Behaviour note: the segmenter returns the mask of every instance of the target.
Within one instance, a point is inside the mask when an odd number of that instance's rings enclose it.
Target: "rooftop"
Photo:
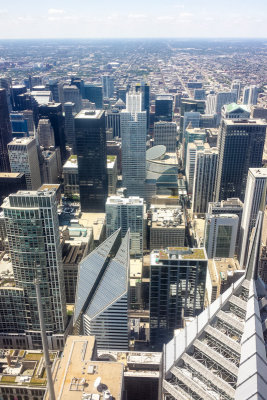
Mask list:
[[[128,198],[123,197],[119,196],[109,196],[107,200],[106,205],[116,204],[119,205],[143,205],[144,203],[144,199],[140,197],[136,196],[131,196]]]
[[[0,349],[0,386],[12,386],[41,388],[45,389],[47,381],[46,376],[43,353],[42,351],[32,350],[10,350]],[[57,356],[57,352],[50,352],[50,360],[53,361]]]
[[[256,178],[267,178],[267,168],[249,168],[249,172]]]
[[[24,174],[20,172],[0,172],[0,179],[3,178],[18,178],[23,176]]]
[[[105,213],[82,213],[79,222],[80,225],[85,227],[86,228],[93,228],[93,232],[94,240],[97,241],[100,239],[104,227],[105,221]]]
[[[14,145],[19,146],[24,146],[29,144],[33,142],[34,140],[35,142],[35,138],[31,137],[23,137],[19,138],[14,138],[9,144],[8,142],[8,146]]]
[[[180,227],[185,227],[183,215],[181,209],[170,207],[172,208],[156,208],[152,207],[152,228],[155,229],[160,229],[164,228],[169,229],[177,229],[177,227],[182,228]]]
[[[97,400],[104,400],[104,390],[110,390],[110,395],[116,400],[122,399],[123,375],[123,364],[117,362],[97,361],[93,361],[95,342],[95,338],[91,336],[69,336],[65,346],[63,355],[60,361],[59,368],[55,368],[56,372],[55,381],[55,392],[57,400],[81,400],[85,394],[90,394],[95,396],[90,399]],[[46,398],[48,400],[48,394]]]
[[[230,103],[232,104],[224,105],[224,107],[226,112],[229,113],[237,110],[240,109],[249,113],[250,113],[250,109],[249,106],[235,103]]]
[[[75,117],[75,119],[100,119],[102,116],[104,112],[103,110],[81,110]]]
[[[266,126],[267,128],[267,123],[265,120],[261,119],[241,119],[243,120],[239,119],[225,119],[224,121],[225,125],[233,125],[231,126],[240,125],[246,125],[244,126],[251,125],[255,125]]]
[[[151,253],[151,265],[163,264],[162,263],[162,261],[167,260],[207,260],[206,252],[204,248],[200,248],[178,247],[169,247],[164,250],[163,249],[159,250],[153,250]]]

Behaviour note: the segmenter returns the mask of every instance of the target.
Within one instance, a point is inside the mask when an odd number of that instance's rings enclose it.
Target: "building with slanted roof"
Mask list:
[[[245,105],[241,105],[236,103],[231,103],[223,106],[221,112],[222,118],[231,119],[246,119],[250,118],[250,107]]]
[[[266,315],[267,299],[267,293],[266,286],[258,275],[258,264],[260,248],[262,221],[262,213],[259,212],[246,268],[246,273],[204,311],[175,336],[164,348],[163,361],[162,400],[175,399],[179,400],[198,399],[209,400],[222,399],[233,400],[266,399],[267,387],[267,361],[266,357],[267,323]]]
[[[124,238],[120,241],[120,229],[114,233],[96,249],[80,262],[78,275],[74,316],[74,328],[77,333],[82,333],[86,335],[96,335],[98,349],[128,350],[128,318],[127,314],[128,304],[128,291],[129,269],[130,256],[129,247],[130,235],[129,230]]]

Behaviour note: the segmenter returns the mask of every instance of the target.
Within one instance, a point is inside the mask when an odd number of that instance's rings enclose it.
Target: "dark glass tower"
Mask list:
[[[103,105],[103,97],[102,86],[97,86],[93,84],[85,84],[84,87],[84,98],[89,100],[90,102],[95,103],[95,107],[98,109],[102,109]]]
[[[215,201],[225,200],[232,197],[239,198],[242,202],[244,199],[247,177],[249,168],[257,168],[262,166],[262,159],[266,133],[267,123],[262,120],[239,120],[223,119],[219,130],[218,145],[219,151],[215,197]]]
[[[78,160],[78,169],[80,192],[81,212],[105,212],[105,204],[108,192],[108,182],[106,160],[106,143],[105,120],[105,114],[103,110],[83,110],[75,116],[76,147]]]
[[[7,145],[12,139],[11,128],[7,101],[6,90],[2,88],[0,88],[0,172],[6,172],[10,171],[10,167],[8,154]]]
[[[64,162],[66,157],[65,142],[64,123],[64,119],[62,111],[62,104],[58,103],[50,102],[52,103],[45,104],[38,107],[39,118],[49,119],[52,127],[54,131],[55,141],[55,146],[60,148],[61,157]]]
[[[149,116],[150,114],[150,85],[146,83],[142,82],[141,83],[136,85],[135,90],[136,88],[136,92],[141,92],[143,95],[143,102],[144,102],[143,106],[143,110],[145,110],[147,114],[147,127],[149,130],[150,120]]]
[[[162,121],[172,122],[173,112],[173,96],[171,95],[157,95],[155,101],[155,122]]]

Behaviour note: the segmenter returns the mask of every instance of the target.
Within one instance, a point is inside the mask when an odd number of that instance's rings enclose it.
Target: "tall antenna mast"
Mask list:
[[[52,376],[51,368],[51,364],[49,354],[47,337],[46,332],[45,323],[43,313],[43,309],[41,299],[41,294],[40,290],[39,281],[37,277],[35,280],[37,299],[38,310],[40,323],[41,333],[43,348],[47,377],[47,381],[49,396],[49,400],[56,400],[53,381]]]

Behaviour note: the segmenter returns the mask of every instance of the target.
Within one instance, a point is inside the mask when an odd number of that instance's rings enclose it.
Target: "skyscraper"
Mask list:
[[[128,307],[128,295],[129,265],[130,261],[129,248],[130,236],[128,232],[124,238],[120,241],[120,230],[118,230],[80,262],[77,283],[74,317],[74,328],[77,333],[87,335],[96,335],[98,349],[123,350],[128,350],[128,317],[127,313]]]
[[[25,175],[27,187],[28,190],[37,190],[41,185],[41,179],[39,162],[37,148],[36,139],[31,137],[26,138],[15,139],[8,144],[8,149],[11,171],[16,172],[24,173]]]
[[[155,122],[162,121],[172,122],[173,114],[173,96],[171,95],[163,94],[161,95],[157,95],[155,101]]]
[[[234,91],[226,92],[220,92],[216,94],[211,94],[207,96],[206,107],[206,113],[209,114],[216,114],[217,116],[217,122],[218,126],[221,120],[221,110],[224,105],[236,102],[237,100],[237,94],[236,90],[232,90]]]
[[[205,249],[193,249],[181,247],[172,247],[164,250],[154,250],[151,254],[150,281],[150,343],[156,350],[161,350],[163,344],[168,342],[174,336],[174,330],[183,327],[183,317],[195,317],[203,310],[204,304],[207,267],[207,259]]]
[[[139,257],[143,255],[144,233],[144,215],[145,211],[144,200],[138,197],[132,197],[126,198],[118,196],[112,196],[107,199],[106,208],[106,231],[107,237],[120,228],[122,237],[124,237],[130,228],[130,254]]]
[[[243,104],[252,105],[256,105],[257,103],[259,89],[258,88],[256,85],[252,85],[250,86],[246,86],[243,91]]]
[[[169,152],[175,152],[176,150],[177,134],[177,126],[175,122],[169,122],[161,121],[154,124],[154,145],[162,145],[166,146],[166,151]]]
[[[80,92],[77,86],[73,85],[67,86],[69,85],[65,85],[64,87],[63,85],[63,91],[64,103],[70,102],[74,103],[74,109],[77,114],[81,109],[82,108],[81,101],[81,97]]]
[[[240,236],[240,257],[239,261],[241,267],[246,265],[247,258],[248,254],[249,242],[252,230],[255,225],[257,217],[259,211],[264,211],[266,203],[267,177],[267,168],[249,168],[245,196],[243,214],[241,223]]]
[[[145,110],[147,114],[147,127],[149,130],[150,118],[150,86],[149,84],[142,81],[142,82],[136,85],[135,88],[136,92],[141,92],[143,96],[143,109],[141,110]]]
[[[146,173],[146,135],[147,131],[146,124],[146,112],[142,110],[142,93],[135,93],[133,94],[127,94],[126,110],[122,110],[121,115],[121,126],[122,148],[122,172],[123,186],[127,188],[127,192],[129,196],[137,196],[144,197]]]
[[[192,205],[193,213],[202,214],[207,212],[208,207],[208,203],[213,200],[214,196],[214,192],[216,175],[218,152],[218,148],[212,148],[206,143],[203,150],[198,150],[196,156],[196,162],[195,166],[193,186]]]
[[[83,110],[75,116],[76,150],[77,148],[79,182],[80,190],[80,199],[82,212],[104,212],[106,200],[108,192],[108,184],[106,150],[105,114],[103,110]]]
[[[74,107],[74,103],[70,102],[68,102],[64,104],[65,119],[65,132],[66,144],[72,148],[74,154],[76,154],[76,148],[75,129],[75,124],[74,119],[76,112],[75,114]]]
[[[196,399],[203,399],[207,400],[220,399],[238,400],[265,399],[267,391],[267,384],[264,378],[267,374],[266,343],[265,327],[267,322],[265,308],[261,306],[267,301],[266,289],[262,281],[258,277],[258,268],[261,224],[258,220],[256,234],[253,239],[253,246],[250,251],[250,255],[245,274],[215,301],[181,331],[167,344],[163,354],[163,365],[162,400],[173,399],[181,400]]]
[[[223,200],[232,197],[238,197],[243,201],[244,197],[248,171],[249,168],[257,168],[262,166],[262,158],[266,133],[267,123],[262,120],[238,120],[224,119],[220,127],[218,139],[218,150],[219,152],[215,195],[216,201]]]
[[[6,228],[16,287],[21,291],[26,307],[21,313],[21,321],[16,321],[22,325],[31,348],[41,348],[40,326],[36,299],[35,278],[39,278],[41,291],[44,316],[49,342],[51,348],[63,348],[63,335],[67,320],[60,239],[58,222],[56,192],[53,188],[49,190],[41,188],[37,191],[27,192],[22,191],[11,195],[7,198],[2,206],[4,212]],[[57,342],[57,334],[61,334],[60,343]],[[14,310],[10,310],[11,315]],[[15,332],[10,332],[13,336]]]
[[[185,172],[187,183],[188,193],[192,195],[194,180],[195,173],[195,169],[197,158],[197,152],[200,150],[204,150],[204,144],[202,140],[196,140],[192,143],[189,143],[187,147],[186,167]]]
[[[214,215],[206,214],[205,229],[205,246],[207,253],[208,258],[233,258],[235,253],[235,249],[237,236],[237,232],[239,223],[239,217],[234,214],[230,214]]]
[[[50,122],[49,119],[40,119],[39,122],[37,130],[37,137],[39,146],[41,146],[45,149],[47,149],[50,147],[55,147],[55,143],[54,132]]]
[[[103,91],[102,86],[91,84],[93,83],[85,83],[84,88],[84,95],[85,99],[87,99],[91,102],[95,104],[96,109],[102,109],[103,107]]]
[[[241,92],[241,81],[239,80],[235,80],[232,82],[231,89],[232,93],[234,91],[236,91],[237,95],[237,100],[239,100]]]
[[[107,75],[103,75],[102,78],[103,96],[105,98],[112,98],[114,95],[114,78],[111,76]]]
[[[11,128],[7,101],[6,90],[2,88],[0,88],[0,172],[6,172],[10,171],[10,167],[8,154],[7,145],[12,139]]]

